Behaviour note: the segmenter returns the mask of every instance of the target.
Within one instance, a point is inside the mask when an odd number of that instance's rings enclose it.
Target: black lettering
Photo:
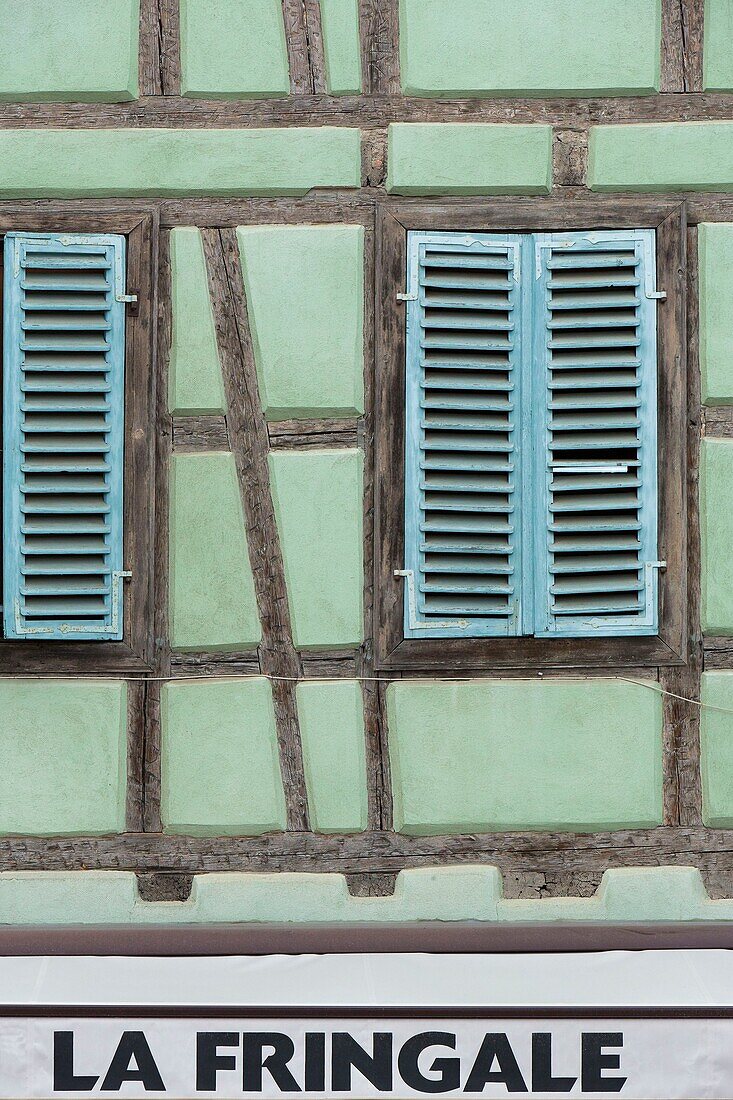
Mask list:
[[[398,1055],[398,1067],[400,1075],[405,1084],[418,1091],[433,1094],[447,1092],[460,1087],[460,1061],[456,1058],[434,1058],[430,1066],[430,1070],[438,1073],[438,1077],[428,1078],[419,1070],[418,1059],[421,1053],[433,1045],[456,1050],[456,1037],[454,1033],[434,1032],[424,1032],[413,1036],[404,1043]]]
[[[243,1037],[243,1092],[262,1092],[263,1070],[267,1069],[280,1092],[300,1092],[301,1088],[288,1068],[287,1063],[292,1059],[295,1050],[292,1038],[282,1033],[245,1033]],[[273,1053],[263,1057],[265,1047],[273,1047]]]
[[[371,1054],[358,1044],[350,1033],[334,1033],[332,1037],[332,1091],[349,1091],[351,1087],[351,1071],[353,1067],[360,1073],[376,1088],[381,1091],[392,1091],[392,1033],[374,1033]]]
[[[535,1033],[532,1037],[532,1090],[537,1093],[548,1092],[570,1092],[577,1081],[577,1077],[552,1077],[552,1037],[550,1033]]]
[[[487,1083],[503,1083],[509,1093],[522,1093],[528,1091],[506,1033],[486,1033],[466,1083],[464,1092],[482,1092]],[[492,1068],[496,1061],[497,1069]]]
[[[236,1068],[236,1057],[232,1055],[220,1055],[218,1051],[219,1047],[239,1047],[240,1038],[237,1032],[204,1032],[197,1033],[196,1044],[196,1091],[217,1091],[217,1071],[222,1070],[232,1070]]]
[[[53,1089],[57,1092],[91,1091],[100,1079],[96,1076],[78,1076],[74,1074],[73,1059],[73,1051],[74,1033],[70,1031],[54,1032],[53,1047]]]
[[[124,1031],[101,1087],[101,1091],[118,1091],[124,1082],[142,1082],[145,1091],[165,1092],[165,1087],[144,1033],[139,1031]],[[134,1058],[135,1068],[130,1068]]]
[[[305,1091],[310,1092],[325,1091],[325,1036],[323,1032],[305,1034]]]
[[[604,1054],[604,1047],[623,1047],[623,1033],[582,1033],[581,1087],[583,1092],[620,1092],[626,1082],[627,1077],[603,1077],[603,1069],[620,1069],[620,1054]]]

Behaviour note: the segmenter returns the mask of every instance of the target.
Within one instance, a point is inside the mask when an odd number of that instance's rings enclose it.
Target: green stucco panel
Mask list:
[[[318,832],[353,832],[363,830],[367,827],[367,795],[364,718],[361,685],[356,681],[314,681],[298,683],[296,691],[311,827]]]
[[[733,673],[721,671],[703,673],[701,696],[701,769],[703,796],[703,819],[705,825],[722,828],[733,828]]]
[[[5,197],[144,196],[228,196],[303,195],[315,187],[359,187],[361,175],[360,130],[340,127],[287,127],[276,129],[171,129],[163,127],[114,129],[7,129],[0,131],[0,195]]]
[[[333,95],[361,93],[362,84],[358,0],[320,0],[321,20],[328,91]]]
[[[660,65],[661,0],[449,0],[400,0],[400,45],[402,84],[406,94],[436,96],[509,95],[607,95],[651,93],[659,88]]]
[[[241,499],[234,459],[230,453],[193,453],[173,455],[171,472],[170,561],[170,614],[172,647],[177,650],[240,650],[256,647],[261,636],[253,579],[249,559]]]
[[[552,183],[552,132],[549,126],[514,124],[427,124],[396,123],[389,125],[387,191],[405,195],[534,194],[549,193]]]
[[[173,414],[215,414],[225,412],[225,402],[214,322],[209,293],[202,241],[199,230],[192,227],[172,229],[171,236],[172,327],[169,380],[169,407]]]
[[[0,101],[127,101],[136,98],[138,85],[139,0],[5,0],[0,5]]]
[[[125,826],[125,803],[127,726],[126,683],[119,681],[2,679],[0,683],[0,833],[45,835],[98,834],[121,832]]]
[[[286,95],[290,89],[288,63],[281,0],[180,0],[182,95],[194,97],[219,98],[241,98]]]
[[[733,122],[697,122],[599,126],[590,129],[588,177],[588,185],[592,190],[608,192],[709,191],[733,192]]]
[[[299,648],[334,648],[359,645],[363,637],[363,538],[362,534],[363,456],[359,450],[331,449],[327,450],[271,452],[269,456],[273,500],[282,548],[294,643]]]
[[[733,91],[733,52],[730,47],[733,42],[733,0],[705,0],[704,23],[703,86],[705,90],[716,91]]]
[[[720,223],[716,224],[701,224],[698,230],[700,310],[700,355],[702,378],[702,400],[708,405],[733,404],[733,312],[731,308],[733,301],[733,225]]]
[[[701,615],[703,632],[714,635],[733,635],[733,510],[731,503],[733,492],[733,439],[705,439],[702,443],[700,484],[700,495],[702,550],[702,570]]]
[[[286,815],[279,761],[272,694],[269,682],[260,676],[238,681],[182,682],[164,685],[162,703],[161,813],[165,832],[198,835],[256,835],[285,828]]]
[[[582,831],[660,825],[662,810],[661,745],[662,696],[651,687],[601,678],[572,681],[489,680],[459,683],[395,682],[387,690],[390,754],[395,803],[395,829],[412,835],[531,829]]]
[[[333,226],[273,226],[239,227],[238,235],[261,399],[268,420],[304,417],[359,415],[363,410],[363,324],[364,302],[363,266],[364,231],[362,226],[337,225]]]

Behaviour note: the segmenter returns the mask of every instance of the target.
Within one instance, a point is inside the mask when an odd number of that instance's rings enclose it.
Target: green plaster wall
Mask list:
[[[367,823],[367,783],[365,757],[365,736],[361,685],[356,681],[315,681],[299,683],[296,689],[297,703],[309,804],[311,828],[319,832],[352,832],[366,829]]]
[[[360,226],[339,225],[333,226],[271,226],[239,227],[238,235],[261,398],[266,417],[271,420],[305,417],[359,415],[363,410],[364,229]]]
[[[360,93],[362,86],[358,0],[320,0],[320,7],[328,92],[335,95]]]
[[[701,766],[703,797],[703,820],[706,825],[723,828],[733,828],[733,673],[721,671],[703,673],[701,700],[704,705],[701,711]]]
[[[627,827],[648,827],[660,824],[662,811],[662,696],[651,688],[609,679],[584,679],[575,681],[488,680],[468,682],[395,682],[387,688],[390,754],[395,804],[395,829],[412,834],[432,834],[531,829],[586,831]]]
[[[214,873],[194,877],[190,899],[181,903],[140,901],[134,874],[125,872],[4,872],[0,877],[0,924],[116,924],[258,922],[361,923],[429,920],[452,921],[618,921],[733,920],[733,900],[710,900],[699,871],[691,867],[618,868],[606,871],[594,896],[519,900],[503,898],[501,876],[495,866],[454,866],[404,870],[397,875],[394,894],[387,897],[350,897],[344,875],[303,873]]]
[[[294,643],[299,648],[334,648],[359,645],[363,636],[363,537],[362,533],[363,487],[363,454],[357,450],[328,449],[308,451],[276,451],[269,454],[272,491],[283,556]]]
[[[170,563],[170,607],[171,643],[175,650],[240,650],[256,647],[261,636],[253,579],[249,560],[241,499],[234,459],[230,453],[193,453],[173,455],[171,472]]]
[[[199,835],[256,835],[285,828],[286,815],[280,770],[272,694],[269,682],[260,676],[248,680],[168,683],[163,688],[162,706],[161,811],[165,832]]]
[[[170,352],[169,407],[172,414],[215,414],[225,412],[225,402],[213,315],[211,307],[201,235],[198,229],[191,227],[172,229],[171,236],[172,319],[172,339]]]
[[[599,126],[590,129],[588,177],[588,186],[595,191],[647,192],[668,191],[733,191],[733,122],[696,122]]]
[[[698,231],[700,308],[700,357],[702,377],[702,400],[708,405],[733,404],[733,315],[730,308],[733,298],[733,224],[700,224]]]
[[[658,90],[660,70],[661,0],[450,0],[400,0],[400,45],[402,84],[406,94],[454,96],[527,94],[534,95],[594,95],[645,94]]]
[[[212,98],[236,98],[286,95],[290,89],[288,63],[281,0],[181,0],[180,15],[181,37],[181,73],[182,95]]]
[[[703,632],[713,635],[733,635],[733,527],[733,509],[730,504],[733,491],[733,439],[704,439],[702,443],[700,485],[701,532],[702,538],[702,594],[701,615]]]
[[[704,19],[703,85],[705,90],[716,91],[733,91],[733,52],[731,48],[733,41],[733,0],[705,0]]]
[[[139,0],[5,0],[0,5],[0,101],[126,101],[136,98],[138,87]]]
[[[225,196],[302,195],[317,187],[359,187],[361,175],[360,131],[356,129],[336,127],[261,129],[171,129],[165,127],[114,129],[5,129],[0,132],[0,195],[6,197],[141,196]]]
[[[389,192],[406,195],[447,195],[540,194],[549,192],[552,184],[552,132],[549,126],[514,124],[427,124],[396,123],[389,126],[387,188]]]
[[[127,736],[126,685],[121,681],[1,679],[0,690],[0,834],[57,835],[114,833],[124,830]]]

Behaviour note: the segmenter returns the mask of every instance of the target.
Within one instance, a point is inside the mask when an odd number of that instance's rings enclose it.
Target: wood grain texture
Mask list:
[[[180,21],[179,0],[159,0],[159,21],[160,79],[162,96],[180,96],[181,84],[180,53]]]
[[[555,128],[553,135],[553,184],[554,188],[571,186],[585,187],[587,176],[589,135],[587,129],[573,129]]]
[[[534,872],[572,874],[595,874],[617,867],[695,866],[708,875],[733,873],[733,831],[688,827],[589,833],[500,833],[411,837],[387,831],[342,835],[285,832],[254,837],[213,837],[131,834],[103,837],[31,837],[5,836],[0,839],[0,870],[112,870],[196,873],[231,871],[364,874],[390,874],[406,868],[486,864],[498,866],[502,872]]]
[[[593,125],[656,122],[731,121],[731,102],[729,93],[682,93],[661,95],[578,98],[550,98],[514,97],[478,99],[435,99],[386,94],[363,96],[296,95],[258,100],[203,100],[182,98],[174,94],[142,97],[137,101],[118,103],[0,103],[0,128],[18,128],[46,126],[80,128],[170,127],[179,128],[253,128],[292,126],[342,126],[372,129],[388,126],[391,122],[478,123],[539,123],[566,129],[585,129]]]
[[[700,708],[696,703],[700,700],[703,659],[700,614],[700,562],[699,469],[701,425],[700,416],[699,312],[697,249],[697,230],[688,230],[686,269],[687,273],[687,416],[685,420],[687,437],[686,508],[682,513],[687,525],[686,554],[687,563],[686,650],[687,663],[683,667],[660,670],[660,681],[663,689],[683,698],[664,697],[663,708],[664,824],[697,826],[702,823],[702,796],[700,770]]]
[[[160,66],[160,15],[159,0],[140,0],[140,27],[138,60],[139,66],[138,84],[140,97],[158,96],[162,94]]]
[[[398,0],[359,0],[359,15],[362,61],[362,86],[365,93],[373,95],[400,95],[399,29]]]
[[[227,404],[229,434],[237,469],[247,531],[248,544],[263,638],[258,651],[261,671],[274,676],[298,677],[301,665],[293,644],[282,553],[270,489],[267,428],[260,401],[236,232],[205,229],[202,235]],[[289,830],[308,830],[308,808],[294,684],[284,680],[273,685],[277,732]]]
[[[716,407],[706,407],[702,409],[702,426],[704,435],[708,437],[733,438],[733,406],[720,406]]]
[[[145,712],[143,755],[144,782],[142,808],[142,828],[145,833],[158,834],[162,832],[161,803],[161,764],[162,746],[161,701],[162,685],[160,681],[151,680],[146,683],[144,700]]]
[[[660,91],[667,93],[698,93],[702,91],[704,15],[704,0],[662,0],[661,82]]]
[[[230,449],[226,417],[222,415],[200,415],[196,416],[179,416],[173,417],[172,426],[172,438],[174,450],[178,452],[205,451],[226,451]]]
[[[314,90],[310,64],[307,20],[304,0],[282,0],[283,17],[288,58],[291,93],[297,95],[312,94]]]
[[[325,94],[327,90],[326,69],[323,33],[322,29],[320,0],[303,0],[308,44],[308,56],[311,86],[314,94]]]
[[[358,439],[359,425],[357,418],[326,418],[315,420],[293,420],[268,423],[267,428],[270,447],[274,449],[344,448],[355,447]]]
[[[144,768],[146,725],[146,706],[145,702],[147,686],[144,682],[134,682],[127,683],[127,763],[125,829],[129,832],[141,832],[144,828]]]

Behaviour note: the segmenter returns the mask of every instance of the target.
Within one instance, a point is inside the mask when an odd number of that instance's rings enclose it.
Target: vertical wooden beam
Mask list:
[[[142,832],[144,827],[144,767],[146,724],[146,710],[145,705],[146,683],[138,681],[130,681],[127,685],[127,778],[125,828],[127,832]]]
[[[139,70],[139,90],[141,96],[180,95],[179,0],[141,0],[140,9]]]
[[[700,561],[699,472],[701,428],[701,389],[699,355],[699,309],[697,229],[688,229],[687,263],[688,281],[687,301],[688,393],[687,449],[688,581],[687,629],[688,633],[688,663],[684,667],[661,670],[661,686],[672,694],[664,698],[663,711],[664,824],[689,826],[702,824],[702,801],[700,767],[700,713],[701,679],[703,660],[700,608]]]
[[[308,55],[311,83],[314,94],[323,94],[327,92],[326,70],[321,15],[320,0],[303,0],[308,44]]]
[[[282,0],[283,16],[290,74],[291,94],[308,94],[314,91],[309,56],[308,31],[304,0]]]
[[[365,94],[399,94],[401,90],[400,77],[398,0],[359,0],[360,33],[361,39],[363,90]]]
[[[293,645],[284,567],[269,480],[267,424],[261,407],[236,231],[204,229],[202,235],[228,410],[228,428],[238,474],[262,633],[259,655],[261,671],[272,678],[280,762],[287,808],[287,826],[290,831],[309,830],[309,816],[294,682],[301,674],[300,659]]]
[[[364,280],[364,379],[365,413],[359,441],[365,453],[363,532],[364,581],[364,621],[365,639],[357,663],[357,674],[365,679],[362,685],[366,746],[366,775],[368,800],[368,828],[376,830],[392,830],[392,795],[388,753],[385,702],[385,684],[376,682],[373,653],[374,575],[374,491],[375,463],[374,432],[375,402],[375,226],[373,222],[365,231]]]
[[[661,84],[659,89],[663,92],[697,92],[702,90],[704,19],[704,0],[662,0]]]
[[[180,29],[180,19],[179,0],[159,0],[160,6],[160,65],[162,94],[166,96],[180,96],[181,88]]]

